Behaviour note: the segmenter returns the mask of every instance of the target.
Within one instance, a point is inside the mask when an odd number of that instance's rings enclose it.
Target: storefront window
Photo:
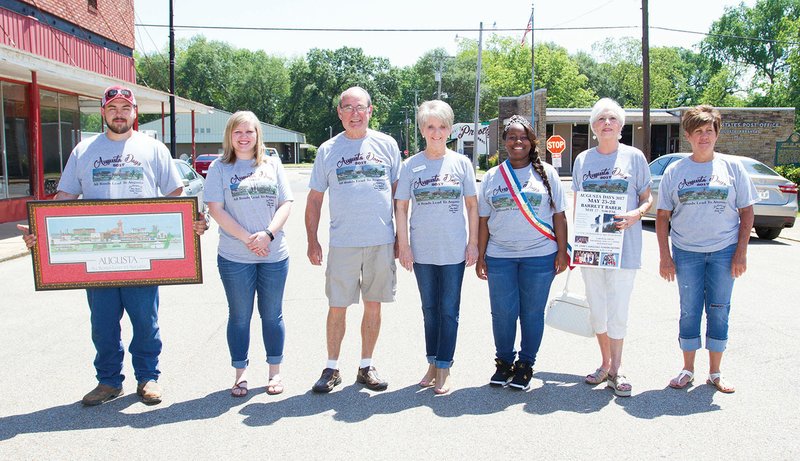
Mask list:
[[[58,182],[71,150],[77,144],[80,133],[80,121],[77,96],[66,95],[51,91],[41,90],[40,95],[42,142],[42,148],[44,171],[44,190],[46,195],[56,194]]]
[[[28,196],[32,195],[29,145],[28,139],[29,109],[25,86],[7,82],[0,82],[0,96],[2,100],[0,115],[4,123],[3,130],[0,130],[0,148],[2,148],[2,158],[0,158],[0,199]]]

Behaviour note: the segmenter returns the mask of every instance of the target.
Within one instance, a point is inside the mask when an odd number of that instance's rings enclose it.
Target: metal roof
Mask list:
[[[139,113],[162,113],[162,106],[169,111],[169,94],[146,87],[126,82],[45,58],[0,44],[0,76],[22,82],[31,82],[31,70],[36,72],[38,85],[78,95],[82,112],[92,112],[99,113],[100,99],[105,88],[114,85],[125,85],[135,92]],[[193,110],[198,113],[205,113],[213,109],[209,106],[183,98],[176,97],[176,112],[189,112]]]
[[[223,139],[225,126],[232,113],[215,109],[208,114],[195,114],[195,143],[216,143],[221,144]],[[265,143],[305,143],[305,134],[267,123],[261,122]],[[176,118],[176,143],[191,143],[191,115],[179,113]],[[139,130],[153,130],[161,134],[162,122],[160,119],[139,125]],[[169,115],[164,120],[164,139],[170,139]]]

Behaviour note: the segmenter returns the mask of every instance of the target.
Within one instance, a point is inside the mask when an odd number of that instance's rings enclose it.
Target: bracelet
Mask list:
[[[640,218],[640,220],[645,216],[646,212],[646,211],[647,210],[643,211],[640,209],[638,209]]]
[[[273,234],[269,229],[265,229],[264,233],[265,232],[270,238],[272,242],[273,241],[275,240],[275,236]]]

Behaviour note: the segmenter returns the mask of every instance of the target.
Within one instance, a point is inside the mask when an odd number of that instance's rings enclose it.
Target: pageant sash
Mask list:
[[[551,240],[556,241],[555,231],[551,225],[538,217],[533,206],[528,199],[521,191],[521,185],[509,161],[510,160],[506,160],[499,165],[499,169],[511,195],[518,208],[528,222],[538,231],[547,238]],[[567,243],[567,250],[571,260],[572,247]]]

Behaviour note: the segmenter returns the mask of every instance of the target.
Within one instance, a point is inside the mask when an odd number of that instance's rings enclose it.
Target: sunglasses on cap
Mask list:
[[[105,95],[106,100],[109,100],[120,94],[124,97],[129,98],[132,96],[132,92],[130,90],[126,89],[111,89],[106,92]]]
[[[123,98],[131,103],[131,104],[136,105],[135,98],[133,95],[132,91],[126,88],[111,88],[106,91],[104,95],[101,103],[101,107],[103,107],[109,102],[114,99]]]

